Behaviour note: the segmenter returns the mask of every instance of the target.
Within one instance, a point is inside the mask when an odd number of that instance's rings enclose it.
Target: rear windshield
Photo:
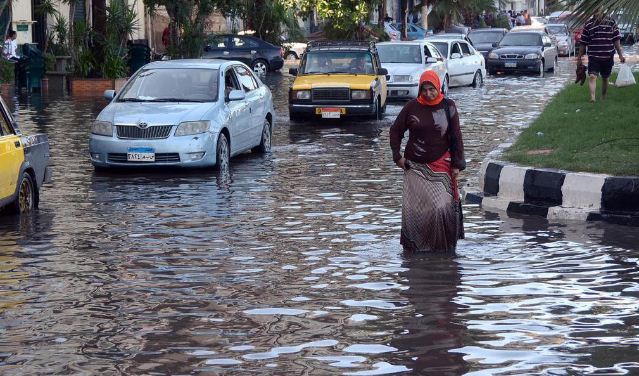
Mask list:
[[[541,36],[537,34],[527,34],[521,33],[513,32],[504,36],[504,37],[499,44],[501,46],[541,46]]]
[[[405,63],[418,64],[422,63],[422,53],[419,45],[393,44],[389,44],[385,45],[376,45],[381,63]]]
[[[469,39],[472,41],[473,45],[481,44],[490,43],[490,44],[499,42],[503,38],[503,33],[493,32],[476,32],[468,35]]]
[[[550,34],[555,35],[568,35],[568,31],[566,27],[564,26],[547,26],[547,28]]]
[[[301,69],[301,74],[374,74],[373,58],[370,52],[362,51],[323,51],[311,51],[306,53]]]
[[[215,69],[177,68],[159,68],[143,70],[130,82],[126,85],[118,97],[119,102],[129,101],[134,102],[215,102],[218,98],[218,81],[219,71]]]

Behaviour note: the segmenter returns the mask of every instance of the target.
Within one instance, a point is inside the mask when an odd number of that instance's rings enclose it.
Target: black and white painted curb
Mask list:
[[[520,166],[492,158],[510,144],[503,144],[483,161],[479,178],[479,191],[465,186],[463,193],[466,202],[481,204],[484,209],[496,209],[510,212],[535,215],[553,219],[591,221],[604,221],[619,224],[639,226],[639,176],[617,177],[600,174],[578,173],[552,169],[545,169]]]

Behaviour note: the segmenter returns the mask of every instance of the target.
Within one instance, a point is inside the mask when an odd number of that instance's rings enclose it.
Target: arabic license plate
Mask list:
[[[504,65],[506,68],[515,68],[517,67],[517,63],[515,62],[508,62],[504,63]]]
[[[320,108],[322,109],[317,109],[317,112],[321,114],[322,118],[340,118],[341,115],[345,113],[345,109],[341,108]]]
[[[127,161],[134,162],[155,162],[155,154],[153,148],[129,148],[127,154]]]

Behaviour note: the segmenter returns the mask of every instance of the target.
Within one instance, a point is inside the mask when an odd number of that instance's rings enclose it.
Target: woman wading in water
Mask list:
[[[407,103],[398,116],[390,129],[390,145],[395,163],[404,170],[401,243],[406,252],[454,252],[458,240],[464,237],[462,212],[457,182],[459,171],[464,169],[466,165],[458,112],[454,102],[444,97],[440,90],[441,86],[438,76],[432,71],[425,71],[420,78],[420,90],[418,98]],[[401,143],[407,129],[409,136],[403,157],[400,152]]]

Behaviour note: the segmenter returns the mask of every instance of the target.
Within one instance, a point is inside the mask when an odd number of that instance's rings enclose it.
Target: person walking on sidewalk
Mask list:
[[[614,57],[615,51],[618,53],[621,63],[625,62],[620,41],[621,38],[617,24],[610,16],[604,15],[602,10],[598,10],[593,16],[585,25],[580,40],[581,46],[577,59],[579,65],[584,64],[582,60],[587,48],[588,62],[589,86],[591,102],[596,102],[596,92],[597,76],[601,74],[602,80],[602,100],[606,97],[609,83],[609,79],[614,63]]]
[[[403,108],[390,129],[390,145],[394,162],[404,170],[401,243],[406,252],[455,252],[457,240],[464,238],[462,213],[457,181],[457,176],[466,166],[459,116],[455,103],[441,93],[441,84],[436,72],[427,69],[420,77],[418,98],[410,101]],[[401,144],[407,129],[409,136],[403,157],[400,152]]]

